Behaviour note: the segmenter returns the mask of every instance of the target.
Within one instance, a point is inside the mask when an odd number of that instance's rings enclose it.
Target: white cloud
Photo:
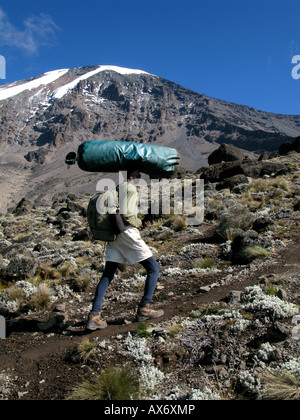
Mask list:
[[[23,22],[24,28],[22,29],[18,28],[11,23],[6,13],[0,7],[0,44],[20,49],[31,55],[37,53],[40,47],[50,46],[54,41],[59,28],[50,16],[45,14],[35,15],[30,16]]]

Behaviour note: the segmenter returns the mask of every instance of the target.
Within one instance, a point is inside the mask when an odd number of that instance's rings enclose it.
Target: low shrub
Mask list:
[[[99,375],[93,380],[84,382],[80,385],[76,387],[70,399],[79,400],[132,400],[138,395],[139,389],[139,385],[136,374],[131,370],[127,368],[119,369],[115,367],[108,367]]]
[[[267,371],[262,377],[261,384],[262,382],[262,394],[264,399],[271,400],[300,400],[300,384],[295,375],[287,371],[281,372],[273,371]]]
[[[245,247],[239,251],[236,257],[236,260],[243,264],[247,264],[252,262],[258,259],[262,259],[268,257],[269,253],[270,252],[260,246],[256,245],[252,245],[254,246],[249,246]]]

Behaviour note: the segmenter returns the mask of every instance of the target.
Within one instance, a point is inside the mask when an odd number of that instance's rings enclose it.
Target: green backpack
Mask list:
[[[116,211],[117,207],[117,198],[116,191],[106,191],[96,195],[90,199],[89,204],[87,210],[87,216],[88,224],[90,228],[92,235],[94,239],[103,241],[108,242],[114,241],[116,238],[118,233],[112,214]]]

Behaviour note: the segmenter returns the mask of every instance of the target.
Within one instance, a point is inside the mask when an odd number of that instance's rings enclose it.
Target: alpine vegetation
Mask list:
[[[21,200],[8,212],[0,217],[0,317],[5,321],[6,333],[0,340],[0,400],[150,400],[154,401],[227,400],[299,400],[300,369],[299,293],[300,173],[300,154],[295,150],[273,157],[250,158],[227,162],[224,147],[212,159],[222,160],[194,172],[179,168],[174,176],[204,180],[204,215],[201,225],[189,226],[183,214],[141,214],[142,225],[139,234],[147,243],[159,266],[158,280],[153,298],[153,311],[162,308],[165,313],[158,318],[137,321],[136,312],[148,276],[147,269],[138,265],[120,264],[106,292],[100,314],[107,323],[106,329],[87,331],[86,327],[98,283],[105,269],[107,243],[93,238],[87,219],[87,208],[95,190],[74,195],[70,190],[54,191],[51,183],[52,195],[49,205],[30,196]],[[123,100],[112,87],[96,97],[103,102],[105,97],[115,97],[115,106],[124,106]],[[94,95],[98,88],[95,84],[85,95]],[[61,100],[67,99],[70,92],[67,88]],[[77,108],[77,117],[85,119]]]

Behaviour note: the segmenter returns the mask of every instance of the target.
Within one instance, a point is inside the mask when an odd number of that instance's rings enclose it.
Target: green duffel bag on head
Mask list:
[[[176,170],[175,168],[179,163],[180,157],[176,149],[167,147],[149,144],[119,141],[104,140],[100,141],[86,141],[79,146],[77,154],[71,151],[67,156],[65,162],[69,165],[77,163],[81,170],[89,172],[112,172],[125,171],[133,167],[143,173],[149,175],[152,179],[159,178],[170,178]]]

